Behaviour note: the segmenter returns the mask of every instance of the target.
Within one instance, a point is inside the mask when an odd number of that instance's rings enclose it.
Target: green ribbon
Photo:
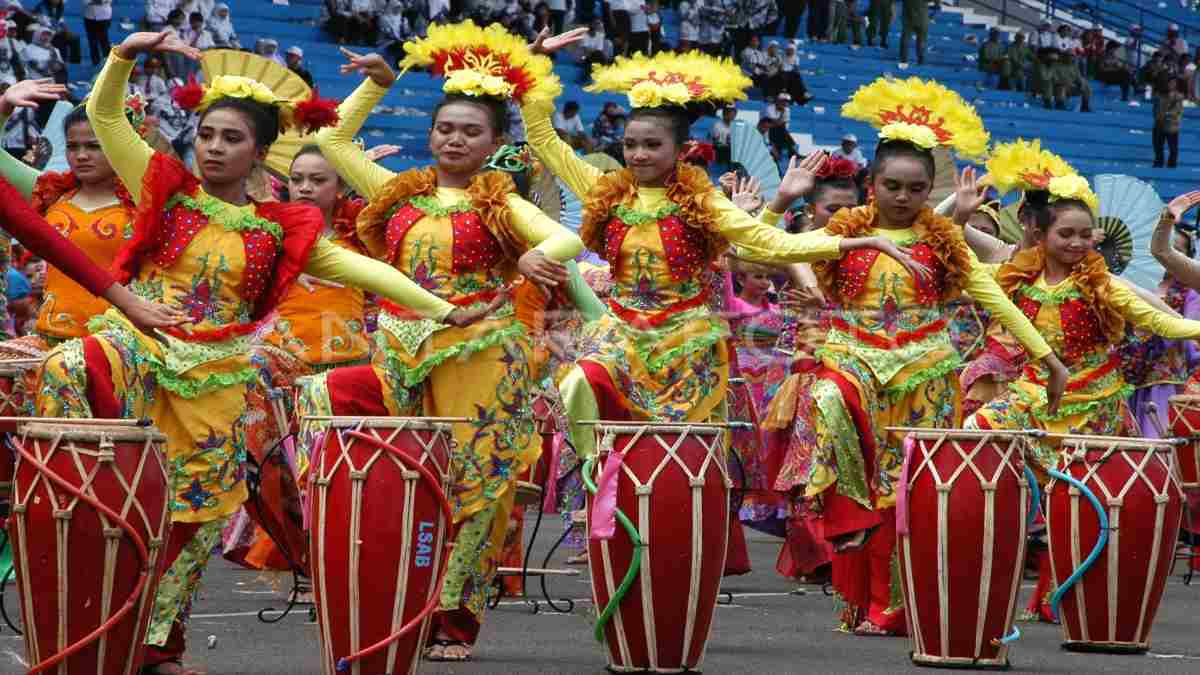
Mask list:
[[[594,637],[599,643],[604,643],[604,628],[632,586],[640,571],[641,563],[641,550],[645,545],[633,524],[620,508],[616,508],[615,513],[616,517],[630,538],[633,544],[633,552],[630,566],[620,584],[598,617],[594,629]],[[593,456],[585,461],[581,472],[581,476],[587,490],[594,496],[598,489],[591,479],[590,474],[597,458]]]

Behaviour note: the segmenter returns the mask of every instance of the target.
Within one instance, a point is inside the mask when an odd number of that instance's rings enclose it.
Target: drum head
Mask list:
[[[89,423],[89,420],[64,419],[62,423],[30,422],[19,424],[18,431],[22,436],[43,439],[61,438],[65,440],[89,442],[98,442],[102,439],[123,442],[140,442],[144,441],[165,442],[166,438],[155,426]]]
[[[0,360],[0,377],[12,377],[20,375],[30,370],[38,369],[45,359],[35,358],[28,358],[22,359]]]
[[[439,431],[448,434],[452,432],[452,424],[466,422],[467,419],[408,417],[357,416],[307,416],[300,419],[302,424],[317,424],[335,429],[372,428],[403,428],[427,431]]]

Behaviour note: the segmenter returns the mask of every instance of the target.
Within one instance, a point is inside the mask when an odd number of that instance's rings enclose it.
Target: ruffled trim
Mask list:
[[[186,399],[194,399],[207,393],[235,386],[243,386],[255,380],[258,376],[258,370],[252,366],[225,373],[213,373],[202,379],[196,380],[180,377],[155,360],[147,361],[149,367],[154,371],[158,385]]]
[[[517,321],[508,326],[494,330],[482,336],[469,340],[462,341],[438,351],[422,360],[415,366],[406,365],[403,358],[393,349],[387,346],[382,347],[391,369],[401,377],[405,387],[413,387],[423,382],[434,368],[453,358],[465,359],[477,353],[498,345],[524,338],[528,335],[524,324]]]
[[[182,205],[188,209],[200,212],[211,222],[216,222],[229,231],[237,232],[258,231],[265,231],[275,239],[277,245],[283,241],[283,230],[278,224],[254,214],[239,212],[231,218],[225,216],[229,211],[227,205],[217,198],[205,195],[198,198],[185,194],[175,194],[168,199],[165,207],[167,211],[177,205]]]
[[[921,209],[912,227],[920,232],[920,241],[928,245],[945,269],[942,282],[941,299],[944,303],[958,298],[966,287],[971,267],[969,251],[960,229],[949,219],[935,214],[930,208]],[[865,236],[876,227],[877,214],[876,205],[872,202],[865,206],[840,211],[830,220],[825,229],[828,234],[850,238]],[[824,292],[832,297],[839,297],[837,279],[841,259],[812,262],[813,270]]]
[[[962,366],[962,357],[955,353],[952,357],[941,360],[935,365],[912,374],[896,385],[884,389],[883,393],[892,398],[900,398],[914,391],[919,387],[932,380],[944,378]]]
[[[1058,412],[1052,415],[1048,413],[1045,402],[1034,406],[1035,401],[1031,400],[1027,393],[1014,383],[1009,387],[1030,405],[1031,414],[1042,420],[1057,421],[1076,415],[1088,414],[1115,401],[1122,402],[1128,399],[1137,390],[1133,385],[1124,384],[1111,394],[1087,401],[1060,405]]]
[[[711,316],[706,307],[675,315],[674,320],[665,328],[650,330],[635,328],[626,323],[621,324],[626,330],[638,332],[632,341],[633,347],[649,372],[656,372],[677,361],[711,349],[714,345],[730,336],[728,325],[724,322]],[[656,355],[652,355],[653,348],[664,341],[672,334],[676,333],[683,324],[703,317],[709,324],[709,329],[704,333],[692,338],[677,346],[666,350]]]
[[[64,198],[73,194],[78,190],[80,183],[72,171],[60,172],[47,171],[39,175],[34,186],[30,201],[32,207],[39,213],[44,215],[51,206]],[[125,209],[131,213],[137,209],[129,192],[119,178],[114,178],[114,195]]]
[[[256,209],[266,220],[276,224],[281,228],[282,238],[279,254],[275,261],[274,270],[265,292],[257,303],[252,316],[256,325],[262,321],[281,303],[291,286],[303,271],[325,226],[324,217],[315,206],[295,203],[264,202],[256,204]]]
[[[719,233],[719,217],[716,211],[708,206],[707,201],[715,190],[707,174],[701,168],[681,163],[668,181],[666,196],[679,212],[679,218],[688,226],[705,232],[705,258],[707,262],[715,261],[726,251],[727,243]],[[637,181],[629,169],[604,174],[583,199],[583,216],[579,234],[586,247],[607,260],[606,231],[610,219],[615,215],[625,221],[621,214],[640,213],[633,210],[638,191]]]
[[[1117,308],[1109,301],[1111,277],[1103,257],[1095,251],[1090,251],[1072,270],[1070,278],[1081,299],[1096,315],[1102,333],[1110,343],[1117,344],[1124,338],[1125,320]],[[1045,268],[1044,250],[1040,245],[1017,252],[1010,261],[1001,265],[997,273],[997,282],[1009,297],[1015,297],[1023,286],[1033,287]]]
[[[366,205],[364,200],[356,198],[339,197],[334,206],[332,227],[336,238],[340,241],[350,243],[355,251],[362,252],[366,250],[357,233],[356,226],[357,218]]]
[[[370,201],[359,213],[356,226],[358,237],[373,257],[385,260],[388,254],[387,226],[392,214],[401,206],[417,197],[432,197],[437,191],[436,173],[431,167],[406,171],[396,175],[384,187],[380,194]],[[497,240],[507,257],[515,260],[529,248],[528,244],[511,225],[512,218],[508,204],[508,196],[517,192],[515,184],[505,172],[489,171],[474,175],[467,189],[470,207],[478,211],[481,220]]]

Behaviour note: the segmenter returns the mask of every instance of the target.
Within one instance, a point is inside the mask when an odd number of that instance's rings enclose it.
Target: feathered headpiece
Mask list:
[[[553,63],[546,56],[534,54],[523,39],[508,32],[497,23],[482,28],[469,20],[461,23],[429,26],[427,37],[404,43],[406,57],[398,63],[403,71],[413,67],[428,67],[432,74],[445,77],[444,93],[512,99],[522,106],[534,100],[551,101],[562,91],[561,83],[553,71]]]
[[[584,88],[590,92],[609,92],[626,93],[632,107],[638,108],[671,105],[684,107],[691,103],[707,103],[718,104],[747,99],[745,92],[753,83],[729,58],[716,58],[697,51],[681,54],[663,52],[649,58],[639,53],[631,57],[618,57],[612,65],[594,67],[592,74],[593,83]]]
[[[1099,207],[1098,197],[1090,188],[1086,179],[1078,175],[1075,169],[1057,155],[1042,148],[1039,140],[1027,141],[1019,139],[1015,142],[1000,144],[994,148],[986,166],[991,182],[1002,194],[1013,190],[1030,191],[1044,191],[1049,193],[1051,202],[1066,199],[1075,199],[1085,202],[1095,213]]]
[[[880,140],[904,141],[926,150],[942,146],[953,148],[962,158],[978,158],[986,153],[990,137],[975,109],[957,93],[935,82],[913,77],[905,80],[881,78],[870,84],[859,88],[842,108],[842,115],[848,118],[867,122],[880,129]]]

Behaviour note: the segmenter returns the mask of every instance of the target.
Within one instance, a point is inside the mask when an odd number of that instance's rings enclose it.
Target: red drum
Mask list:
[[[169,486],[162,447],[166,438],[152,428],[134,426],[114,420],[64,420],[60,423],[24,423],[14,439],[21,451],[16,468],[12,514],[9,525],[23,623],[25,647],[30,662],[58,674],[131,675],[139,671],[158,578],[160,553],[169,533]]]
[[[551,473],[551,463],[553,458],[546,451],[548,443],[543,442],[543,451],[533,465],[525,467],[517,479],[515,501],[518,506],[528,506],[541,502],[544,489],[552,478]],[[533,394],[531,406],[537,431],[545,438],[556,433],[558,424],[554,401],[548,393],[538,391]]]
[[[324,675],[336,675],[338,661],[388,638],[420,614],[439,592],[439,572],[447,561],[443,546],[451,523],[441,510],[449,480],[452,434],[450,423],[417,418],[351,417],[313,417],[304,421],[327,427],[323,443],[309,470],[312,515],[311,554]],[[351,661],[347,674],[360,675],[415,673],[429,625],[428,614],[418,629],[370,656]],[[416,461],[434,475],[439,485],[429,486],[418,473],[392,455],[395,450]]]
[[[28,390],[30,373],[40,367],[44,359],[35,358],[31,359],[16,359],[0,361],[0,417],[14,417],[27,416],[28,408],[32,398]],[[11,451],[6,444],[0,442],[0,524],[7,515],[9,510],[15,461]],[[16,428],[15,422],[0,421],[0,434],[14,432]]]
[[[900,573],[914,664],[963,667],[1007,667],[1009,647],[998,640],[1011,633],[1024,564],[1030,488],[1024,473],[1024,438],[1020,434],[985,431],[896,429],[907,432],[908,449],[901,489],[906,489],[897,506]]]
[[[1059,610],[1067,649],[1086,651],[1143,652],[1149,648],[1151,629],[1173,560],[1184,502],[1174,466],[1171,442],[1107,437],[1063,436],[1060,471],[1082,482],[1099,500],[1107,514],[1110,530],[1108,543],[1095,562],[1063,596]],[[1065,481],[1053,478],[1047,486],[1049,497],[1047,524],[1052,577],[1056,588],[1080,567],[1100,537],[1098,518],[1085,494]]]
[[[604,628],[610,670],[621,672],[644,671],[670,673],[701,668],[724,568],[729,528],[729,492],[731,485],[726,463],[726,429],[723,425],[614,423],[596,425],[600,451],[591,480],[597,481],[607,466],[616,460],[615,503],[634,525],[644,546],[640,550],[640,572]],[[590,539],[588,546],[593,597],[598,610],[606,608],[631,565],[636,546],[619,522],[611,539]],[[592,508],[597,497],[588,495],[588,530],[595,535],[597,524]],[[606,486],[598,483],[602,496]]]
[[[305,529],[302,499],[296,476],[296,436],[298,432],[294,418],[293,393],[291,388],[279,388],[268,391],[269,414],[274,430],[273,435],[278,441],[268,448],[251,443],[252,461],[248,463],[247,481],[250,494],[244,506],[248,515],[274,542],[283,556],[297,571],[306,576],[310,574],[309,551],[307,533]]]
[[[1188,439],[1188,443],[1174,447],[1176,464],[1180,477],[1182,490],[1200,490],[1200,395],[1180,395],[1170,397],[1168,419],[1171,432],[1176,437]]]

